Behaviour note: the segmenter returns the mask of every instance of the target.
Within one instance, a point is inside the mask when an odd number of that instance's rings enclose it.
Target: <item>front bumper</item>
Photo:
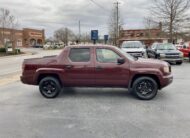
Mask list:
[[[169,58],[161,58],[159,59],[164,61],[171,62],[183,62],[183,58],[173,58],[175,59]]]
[[[161,81],[161,89],[169,85],[173,82],[173,75],[171,73],[170,75],[164,76]]]

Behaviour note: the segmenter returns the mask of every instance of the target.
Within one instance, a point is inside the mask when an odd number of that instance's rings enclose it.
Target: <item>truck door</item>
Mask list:
[[[64,83],[68,86],[93,86],[95,82],[94,81],[94,69],[93,54],[93,48],[86,47],[88,48],[82,47],[73,47],[75,48],[70,48],[70,49],[67,56],[68,58],[65,65],[64,66],[65,71],[64,74]]]
[[[95,51],[95,82],[97,86],[105,86],[118,87],[120,86],[127,87],[128,82],[129,78],[129,65],[127,62],[129,61],[126,61],[126,63],[122,65],[119,65],[117,62],[118,58],[122,58],[122,55],[121,55],[115,51],[109,48],[96,48]]]

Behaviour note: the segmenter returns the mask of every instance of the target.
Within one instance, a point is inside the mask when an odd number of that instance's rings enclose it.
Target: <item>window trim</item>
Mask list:
[[[114,63],[118,63],[116,62],[102,62],[98,61],[98,57],[97,52],[98,49],[104,49],[112,51],[117,54],[121,59],[123,57],[117,52],[112,49],[108,48],[97,48],[95,49],[96,57],[96,62],[101,63],[106,63],[104,64],[108,63],[106,64]]]
[[[91,61],[91,48],[85,48],[81,47],[81,48],[70,48],[68,58],[70,61],[70,62],[77,63],[87,63]],[[72,61],[71,57],[70,59],[71,54],[71,50],[73,49],[88,49],[89,51],[89,60],[87,61]]]

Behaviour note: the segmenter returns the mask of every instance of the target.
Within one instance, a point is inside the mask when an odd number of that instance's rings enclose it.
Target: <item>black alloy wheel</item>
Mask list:
[[[61,90],[61,86],[59,82],[56,78],[52,77],[46,77],[42,79],[39,84],[39,88],[42,95],[46,98],[56,98],[59,94]]]
[[[138,98],[142,100],[150,100],[154,98],[157,94],[158,89],[158,85],[155,80],[149,77],[139,77],[141,78],[137,78],[133,84],[133,91],[134,93],[137,97]]]

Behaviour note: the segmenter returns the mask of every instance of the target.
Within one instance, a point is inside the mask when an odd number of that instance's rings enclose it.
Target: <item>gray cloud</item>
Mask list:
[[[9,0],[0,0],[0,8],[6,8],[10,10],[12,14],[18,18],[21,27],[30,27],[34,28],[45,29],[48,37],[53,35],[53,31],[61,27],[70,27],[73,31],[78,32],[78,21],[81,20],[81,26],[82,32],[88,32],[92,29],[99,29],[102,35],[108,33],[108,27],[107,25],[109,20],[110,12],[113,7],[114,0],[93,0],[101,5],[104,9],[100,8],[89,0],[43,0],[15,0],[17,1]],[[151,0],[122,0],[120,5],[120,9],[123,20],[126,28],[143,28],[143,19],[147,14],[147,8]]]

